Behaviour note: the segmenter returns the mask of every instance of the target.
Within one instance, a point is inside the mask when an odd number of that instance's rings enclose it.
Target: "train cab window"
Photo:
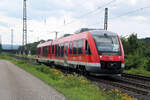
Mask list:
[[[107,55],[116,56],[120,56],[121,54],[120,44],[119,41],[118,36],[113,36],[109,35],[109,36],[105,34],[104,36],[96,36],[98,35],[93,36],[94,38],[97,49],[99,55]]]
[[[78,43],[78,55],[82,55],[83,53],[83,40],[79,40]]]
[[[54,45],[52,45],[52,54],[54,54]]]
[[[73,41],[73,55],[76,55],[77,53],[77,41]]]
[[[65,56],[67,56],[68,44],[66,41],[65,46]]]
[[[87,40],[85,42],[85,52],[87,55],[91,55],[91,51]]]
[[[72,52],[72,42],[70,42],[69,45],[69,53],[71,56]]]

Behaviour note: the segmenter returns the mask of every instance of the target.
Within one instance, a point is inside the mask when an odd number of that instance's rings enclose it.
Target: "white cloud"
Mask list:
[[[147,21],[147,18],[143,16],[137,16],[136,15],[135,20],[140,21]]]
[[[140,0],[118,0],[119,3],[123,4],[132,5],[130,6],[135,6],[138,2]]]
[[[149,29],[150,25],[146,23],[144,23],[138,22],[134,20],[114,20],[110,22],[109,25],[109,30],[116,32],[120,35],[124,36],[129,35],[132,33],[137,33],[137,34],[139,38],[150,37],[150,30]]]
[[[8,27],[11,26],[15,26],[15,25],[20,23],[22,20],[16,18],[10,17],[5,16],[3,13],[0,13],[0,22],[4,23],[8,25]]]
[[[138,0],[131,0],[129,1],[131,5],[136,5],[136,4]]]

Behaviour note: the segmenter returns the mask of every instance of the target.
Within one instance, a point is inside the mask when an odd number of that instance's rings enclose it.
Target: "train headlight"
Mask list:
[[[100,59],[102,59],[102,56],[100,56]]]

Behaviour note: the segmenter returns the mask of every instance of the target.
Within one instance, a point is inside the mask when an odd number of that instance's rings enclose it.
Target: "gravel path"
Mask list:
[[[40,80],[28,73],[11,63],[7,61],[3,60],[0,60],[0,100],[66,100],[66,98],[61,94],[54,89],[44,83]]]

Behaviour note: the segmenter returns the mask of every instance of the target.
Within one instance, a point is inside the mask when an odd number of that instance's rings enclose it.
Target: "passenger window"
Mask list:
[[[78,55],[82,55],[83,53],[83,40],[79,40],[78,43]]]
[[[49,45],[49,56],[51,53],[51,47]]]
[[[60,57],[60,43],[58,46],[58,57]]]
[[[52,45],[52,54],[54,54],[54,45]]]
[[[71,56],[72,52],[72,42],[70,42],[69,45],[69,53]]]
[[[87,55],[91,55],[91,51],[87,40],[85,42],[85,51]]]
[[[68,44],[66,41],[65,46],[65,56],[67,56]]]
[[[45,55],[45,48],[43,46],[43,58]]]
[[[45,58],[47,55],[47,45],[45,48]]]
[[[58,49],[57,47],[59,46],[55,45],[55,54],[56,58],[57,56],[58,51],[57,53]]]
[[[65,56],[64,55],[64,44],[61,44],[61,57]]]
[[[77,53],[77,41],[73,41],[73,55],[76,55]]]
[[[45,47],[43,47],[43,55],[45,58]]]
[[[46,58],[47,51],[47,47],[44,47],[44,55]]]

